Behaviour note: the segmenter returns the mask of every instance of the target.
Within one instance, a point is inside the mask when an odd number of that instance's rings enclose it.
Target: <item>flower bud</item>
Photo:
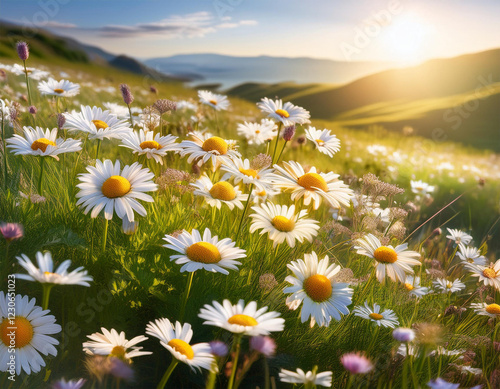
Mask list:
[[[19,57],[22,61],[26,61],[28,59],[29,55],[29,48],[27,43],[23,41],[19,41],[16,45],[16,49]]]

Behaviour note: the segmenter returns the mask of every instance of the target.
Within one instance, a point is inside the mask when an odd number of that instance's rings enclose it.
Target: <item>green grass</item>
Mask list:
[[[475,353],[470,363],[485,370],[481,378],[458,374],[449,362],[462,363],[450,357],[438,357],[418,358],[415,363],[416,379],[422,386],[430,379],[440,375],[467,387],[477,383],[492,387],[487,380],[500,363],[490,344],[474,345],[478,336],[493,337],[493,331],[484,316],[479,316],[469,309],[461,316],[443,314],[449,303],[468,308],[471,302],[482,302],[487,296],[499,302],[498,291],[478,289],[476,279],[467,274],[453,257],[453,248],[443,235],[429,237],[435,228],[461,228],[472,233],[476,246],[488,247],[487,257],[496,261],[500,250],[498,239],[499,226],[500,180],[494,167],[499,165],[499,155],[446,142],[432,142],[416,136],[405,136],[375,126],[354,132],[329,121],[312,121],[317,128],[330,128],[341,139],[342,149],[333,159],[319,153],[308,144],[293,142],[285,149],[283,160],[295,160],[324,172],[335,171],[355,190],[361,190],[361,177],[370,171],[383,180],[407,189],[406,193],[382,201],[382,205],[406,207],[412,201],[418,208],[406,218],[407,236],[414,232],[409,242],[410,248],[421,252],[425,260],[437,259],[449,276],[461,277],[467,286],[467,290],[450,296],[433,294],[416,303],[401,284],[365,283],[372,269],[371,261],[355,253],[349,236],[334,233],[330,224],[331,217],[326,206],[310,211],[310,217],[320,221],[322,228],[315,240],[291,248],[282,244],[275,254],[267,237],[248,233],[249,221],[246,217],[237,246],[247,250],[247,257],[237,271],[231,271],[228,276],[196,271],[184,321],[193,324],[195,343],[215,339],[232,342],[228,333],[203,324],[197,315],[202,305],[227,298],[236,303],[240,298],[279,312],[286,321],[286,331],[272,335],[278,345],[276,357],[268,359],[271,375],[277,380],[279,368],[311,370],[316,364],[320,371],[333,370],[333,387],[346,387],[348,376],[338,361],[342,353],[365,350],[376,365],[376,371],[358,379],[354,387],[403,387],[402,362],[395,355],[396,344],[389,329],[381,329],[375,338],[374,327],[352,313],[327,328],[309,328],[309,324],[300,322],[299,311],[288,311],[282,289],[288,285],[283,279],[290,274],[285,265],[313,250],[321,257],[328,254],[331,262],[352,270],[355,278],[352,309],[366,300],[394,310],[403,326],[426,322],[439,324],[445,330],[438,344],[449,350],[464,348]],[[9,250],[9,272],[23,272],[14,257],[22,253],[33,259],[37,251],[50,250],[57,263],[70,258],[75,266],[84,266],[95,279],[91,287],[56,287],[52,292],[49,307],[63,328],[57,358],[47,358],[47,368],[37,375],[20,376],[13,387],[43,388],[56,378],[90,377],[81,364],[85,357],[81,345],[89,334],[100,331],[101,326],[126,332],[128,339],[144,334],[146,323],[160,317],[177,320],[188,276],[179,272],[179,266],[168,259],[174,253],[162,247],[164,235],[175,231],[208,228],[220,238],[235,237],[242,211],[223,208],[213,218],[210,207],[186,189],[188,182],[180,182],[153,193],[154,203],[145,204],[148,216],[140,219],[138,231],[130,237],[121,233],[121,221],[115,217],[109,226],[106,252],[100,250],[104,222],[101,217],[93,220],[76,207],[77,178],[92,161],[96,145],[88,142],[81,156],[69,155],[64,159],[48,161],[45,176],[45,202],[33,204],[18,193],[35,194],[39,166],[37,158],[9,155],[9,173],[6,190],[0,196],[0,219],[24,224],[25,238],[11,244]],[[156,98],[194,98],[196,93],[177,84],[157,83],[159,96],[151,94],[143,78],[88,64],[39,62],[34,64],[50,66],[51,72],[66,71],[70,79],[83,85],[80,96],[63,101],[68,110],[78,109],[79,104],[99,105],[105,101],[121,102],[120,95],[96,91],[97,87],[129,83],[136,98],[133,105],[142,107],[152,104]],[[154,338],[142,345],[154,355],[136,358],[133,364],[137,379],[127,387],[144,388],[155,387],[170,361],[170,355]],[[262,118],[255,105],[234,98],[231,112],[219,115],[219,132],[215,127],[211,111],[204,109],[207,129],[235,140],[237,122]],[[52,101],[39,95],[34,87],[34,104],[39,108],[35,124],[51,128],[56,126],[56,108]],[[192,373],[181,363],[168,383],[173,388],[204,387],[206,375]],[[102,157],[128,164],[136,161],[137,157],[114,141],[104,140],[101,151]],[[418,203],[409,188],[410,179],[421,179],[437,186],[432,202]],[[175,113],[168,117],[170,131],[184,139],[189,129],[189,114]],[[241,388],[263,387],[263,361],[259,360],[249,372]],[[364,217],[351,208],[345,211],[343,224],[357,232],[365,230]],[[16,92],[24,92],[22,77],[8,76],[8,85],[0,93],[1,98],[12,99]],[[41,300],[42,290],[39,284],[18,280],[17,292]],[[185,158],[170,156],[163,167],[192,172]],[[262,147],[249,146],[239,139],[242,156],[250,158],[266,150]],[[269,291],[259,285],[260,275],[274,274],[277,284]],[[427,260],[419,272],[424,286],[430,286],[432,279],[425,271],[431,266]],[[374,144],[384,145],[388,151],[375,155],[367,153],[367,147]],[[417,228],[462,193],[460,200],[442,211],[422,228]],[[436,168],[445,161],[456,165],[451,172]],[[274,200],[281,204],[290,204],[289,195],[283,194]],[[22,114],[20,124],[31,125],[32,121],[28,114]],[[388,158],[396,151],[403,160],[397,164]],[[463,165],[474,165],[481,173],[466,170]],[[387,106],[378,106],[372,112],[387,111]],[[477,175],[485,178],[485,185],[478,185]],[[247,352],[249,343],[245,340],[242,351]],[[0,377],[2,388],[7,385],[4,377]],[[223,388],[226,381],[222,377],[218,385]],[[5,249],[5,242],[0,242],[0,253]],[[400,244],[394,237],[391,244]]]

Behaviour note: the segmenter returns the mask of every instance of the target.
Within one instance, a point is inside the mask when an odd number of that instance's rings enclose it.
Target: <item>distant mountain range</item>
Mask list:
[[[202,81],[213,84],[220,83],[222,89],[228,88],[244,82],[251,81],[262,83],[273,83],[289,81],[300,83],[318,83],[343,84],[373,73],[393,67],[394,64],[386,62],[354,62],[336,61],[324,59],[273,57],[268,56],[248,57],[240,57],[212,54],[188,54],[168,57],[156,58],[144,60],[145,64],[159,71],[172,76],[191,78],[197,82]]]

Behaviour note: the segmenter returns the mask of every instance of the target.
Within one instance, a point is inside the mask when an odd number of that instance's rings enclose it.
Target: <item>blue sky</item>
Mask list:
[[[296,57],[301,56],[358,61],[363,60],[416,62],[435,57],[446,57],[500,47],[500,35],[495,25],[500,14],[500,1],[494,0],[357,0],[352,2],[329,0],[162,0],[85,0],[3,0],[0,4],[0,18],[25,24],[34,24],[62,35],[70,36],[117,54],[122,53],[141,58],[159,57],[185,53],[216,53],[243,56],[266,55]]]

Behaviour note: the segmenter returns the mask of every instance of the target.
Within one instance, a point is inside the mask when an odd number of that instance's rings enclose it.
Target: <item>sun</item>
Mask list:
[[[412,13],[399,16],[388,26],[384,30],[381,37],[381,42],[385,49],[395,61],[407,63],[417,63],[424,59],[426,55],[426,49],[431,33],[432,28],[421,19],[418,15]]]

